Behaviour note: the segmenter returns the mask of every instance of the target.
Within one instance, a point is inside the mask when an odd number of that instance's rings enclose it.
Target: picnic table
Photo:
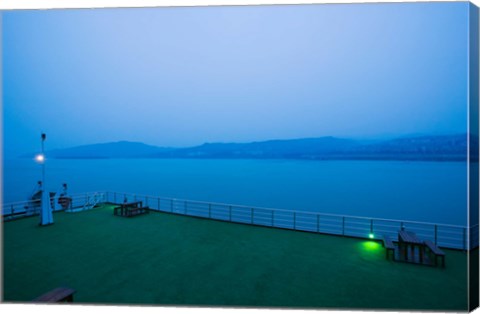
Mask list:
[[[405,262],[408,260],[408,250],[410,247],[411,256],[411,260],[414,261],[414,257],[415,247],[418,247],[419,251],[419,259],[420,263],[423,263],[424,243],[418,238],[414,232],[403,230],[398,231],[398,236],[399,248],[401,252],[403,250]]]
[[[148,213],[149,209],[148,207],[143,207],[143,202],[141,201],[135,201],[137,202],[124,203],[114,208],[114,215],[119,216],[130,217],[145,213]]]

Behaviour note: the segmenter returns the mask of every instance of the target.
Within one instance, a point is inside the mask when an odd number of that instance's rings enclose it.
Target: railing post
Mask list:
[[[293,229],[296,230],[296,212],[294,212],[293,215]]]
[[[345,234],[345,216],[342,216],[342,236],[346,235]]]
[[[171,211],[173,214],[174,201],[175,200],[171,199]]]
[[[317,214],[317,233],[321,232],[320,231],[320,216],[321,215]]]
[[[255,223],[254,222],[254,208],[251,208],[251,224]]]
[[[116,201],[116,192],[114,192],[114,203],[118,203]]]
[[[467,244],[465,243],[467,243],[466,239],[467,241],[466,237],[467,233],[466,231],[466,227],[463,227],[463,248],[466,252],[467,248]]]
[[[400,225],[400,229],[403,231],[405,229],[404,224],[404,222],[401,222]]]
[[[232,206],[229,206],[229,221],[232,221]]]
[[[208,213],[208,217],[211,218],[211,203],[209,203]]]
[[[437,224],[436,223],[434,226],[434,242],[436,246],[437,244],[438,228]]]
[[[370,233],[373,234],[373,219],[371,219],[370,222]]]
[[[160,198],[157,198],[158,211],[159,210],[160,212]]]
[[[274,224],[274,210],[271,210],[271,225],[273,228]]]
[[[188,210],[187,205],[187,200],[186,202],[185,200],[184,205],[185,214],[187,214]]]

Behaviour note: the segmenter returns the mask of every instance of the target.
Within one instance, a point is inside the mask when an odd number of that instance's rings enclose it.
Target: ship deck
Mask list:
[[[36,297],[59,286],[69,286],[77,291],[74,297],[75,303],[94,304],[141,304],[154,305],[311,308],[445,310],[467,311],[467,253],[460,251],[446,249],[446,268],[440,268],[387,261],[381,242],[375,241],[238,224],[157,212],[129,218],[113,216],[113,205],[103,205],[99,208],[77,213],[55,212],[53,226],[38,227],[38,217],[24,218],[4,223],[4,302],[29,302]]]

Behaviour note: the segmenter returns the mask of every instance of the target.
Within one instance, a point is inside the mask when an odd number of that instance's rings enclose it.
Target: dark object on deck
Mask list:
[[[438,259],[439,257],[442,261],[442,267],[445,267],[445,253],[436,246],[435,244],[428,240],[425,240],[424,242],[425,246],[429,249],[432,254],[433,252],[434,258],[434,265],[437,266],[438,264]]]
[[[72,202],[72,198],[63,196],[61,196],[60,198],[59,196],[58,203],[61,205],[62,209],[71,209]]]
[[[385,235],[383,237],[383,245],[386,249],[386,257],[387,261],[389,258],[389,254],[391,251],[392,259],[395,260],[395,247],[392,240],[391,240],[389,236]]]
[[[55,208],[55,204],[54,204],[56,192],[49,192],[50,206],[50,208],[54,209]]]
[[[122,204],[119,206],[114,208],[114,215],[118,216],[129,217],[149,213],[149,207],[143,207],[142,202],[143,201],[137,201],[139,202],[126,203]]]
[[[28,209],[30,206],[35,209],[36,208],[40,208],[41,206],[42,191],[40,189],[33,194],[32,195],[29,200],[29,205],[25,206],[25,209]],[[39,183],[40,185],[40,180]]]
[[[73,295],[76,291],[73,289],[66,287],[58,287],[32,300],[34,302],[39,302],[37,303],[44,302],[50,303],[57,302],[73,302]]]

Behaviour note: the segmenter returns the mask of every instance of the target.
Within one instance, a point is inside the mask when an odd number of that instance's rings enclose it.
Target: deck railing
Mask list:
[[[474,225],[470,228],[463,226],[412,221],[329,214],[314,212],[257,207],[221,203],[198,201],[116,192],[89,192],[70,196],[73,199],[69,208],[76,211],[80,210],[94,199],[101,202],[118,203],[137,201],[141,201],[153,210],[175,214],[253,225],[343,236],[380,239],[385,234],[396,240],[399,229],[414,231],[422,240],[429,240],[441,247],[465,250],[479,247],[479,224]],[[2,208],[3,217],[5,221],[17,218],[40,214],[40,203],[31,201],[4,204]]]
[[[31,200],[29,201],[15,202],[3,204],[0,212],[2,213],[3,219],[5,221],[11,220],[13,219],[31,216],[39,214],[41,209],[41,204],[40,200]],[[107,201],[105,192],[89,192],[80,194],[68,195],[71,199],[71,203],[69,204],[68,208],[64,209],[55,210],[53,211],[76,210],[81,210],[93,202],[103,203]],[[50,198],[50,203],[53,204],[57,200],[53,197]]]
[[[463,226],[444,224],[438,224],[414,221],[373,218],[302,211],[268,208],[209,202],[198,201],[116,192],[106,192],[106,201],[113,203],[121,203],[125,201],[143,201],[144,205],[149,207],[153,210],[170,213],[239,223],[311,232],[362,238],[372,238],[379,239],[384,235],[389,235],[393,240],[397,238],[399,229],[403,229],[415,232],[421,239],[432,241],[440,247],[465,250],[478,247],[478,224],[470,228]]]

